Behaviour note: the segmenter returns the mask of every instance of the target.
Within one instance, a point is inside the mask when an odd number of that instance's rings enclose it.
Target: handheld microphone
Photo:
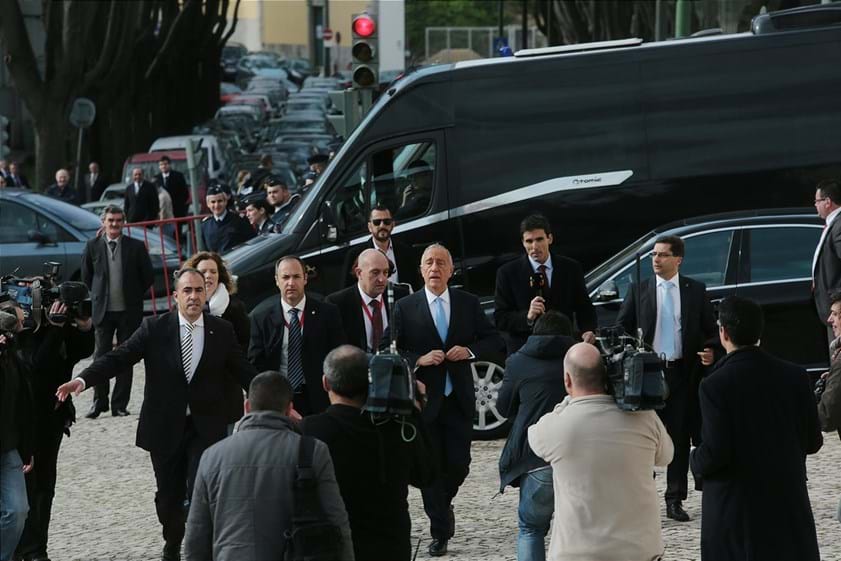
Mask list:
[[[540,272],[536,272],[531,274],[529,278],[529,286],[534,292],[536,296],[543,297],[543,289],[545,285],[546,280],[544,274]]]

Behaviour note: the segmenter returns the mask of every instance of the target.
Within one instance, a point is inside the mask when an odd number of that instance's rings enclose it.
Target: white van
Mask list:
[[[201,148],[204,150],[208,164],[208,174],[211,179],[220,179],[220,175],[227,164],[226,157],[216,136],[212,135],[186,135],[182,136],[176,136],[164,137],[156,139],[150,147],[148,152],[167,151],[177,149],[186,149],[188,139],[201,140]]]

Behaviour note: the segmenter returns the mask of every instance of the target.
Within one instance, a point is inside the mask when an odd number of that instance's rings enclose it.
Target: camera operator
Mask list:
[[[70,434],[69,428],[75,421],[75,409],[70,398],[62,403],[56,399],[55,388],[71,379],[74,364],[93,353],[95,340],[91,318],[74,317],[66,305],[59,300],[54,300],[38,331],[23,331],[17,340],[20,352],[29,372],[33,398],[32,409],[35,419],[34,455],[36,468],[26,475],[26,488],[30,509],[25,528],[16,552],[17,557],[25,561],[48,559],[47,553],[48,531],[56,481],[57,458],[63,434]]]
[[[555,515],[549,549],[549,558],[554,561],[581,559],[581,552],[587,552],[587,559],[620,559],[651,560],[659,558],[664,552],[657,493],[652,473],[654,466],[666,466],[673,459],[674,447],[665,427],[654,410],[627,412],[619,409],[611,396],[605,393],[606,379],[605,367],[597,348],[587,343],[578,343],[569,350],[564,359],[564,383],[568,396],[549,413],[528,429],[528,442],[535,454],[552,464]]]
[[[33,419],[30,393],[24,367],[15,351],[15,334],[23,329],[23,311],[4,295],[0,307],[0,391],[0,561],[6,561],[10,559],[23,531],[28,509],[24,474],[32,469]]]
[[[830,345],[831,366],[829,371],[823,374],[818,386],[819,401],[817,407],[819,420],[823,431],[828,432],[836,430],[841,438],[841,292],[835,292],[830,297],[831,303],[830,312],[827,322],[831,326],[835,338]],[[839,502],[837,516],[841,523],[841,502]]]

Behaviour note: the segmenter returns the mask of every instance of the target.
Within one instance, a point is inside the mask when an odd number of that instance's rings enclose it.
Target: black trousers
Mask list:
[[[35,468],[25,476],[27,493],[30,508],[23,532],[16,551],[16,556],[27,559],[47,556],[48,532],[51,516],[51,509],[55,492],[57,472],[57,459],[63,435],[63,424],[51,418],[44,420],[46,426],[38,428],[34,451]]]
[[[664,499],[668,503],[685,500],[687,496],[690,443],[691,395],[692,383],[690,379],[690,373],[684,362],[680,362],[675,367],[663,369],[670,393],[665,407],[657,412],[665,426],[674,444],[674,457],[667,469],[667,485]]]
[[[450,506],[460,487],[468,475],[471,458],[470,452],[472,429],[472,412],[463,412],[454,393],[444,399],[440,412],[434,421],[425,425],[439,461],[439,477],[429,486],[421,489],[425,512],[430,520],[430,535],[436,539],[448,539],[452,537],[449,530],[450,524]]]
[[[177,449],[170,454],[151,453],[151,459],[157,486],[155,497],[156,512],[162,527],[163,538],[167,544],[180,545],[184,537],[186,520],[199,461],[205,447],[195,430],[191,417],[188,416],[183,436]]]
[[[116,332],[117,342],[121,343],[128,339],[140,325],[141,320],[126,312],[106,312],[102,322],[96,326],[95,331],[96,346],[95,359],[113,349],[113,339]],[[111,401],[111,410],[125,410],[129,402],[132,383],[132,369],[130,368],[117,374],[115,378],[114,390]],[[94,387],[94,405],[99,409],[106,412],[109,408],[109,380]]]

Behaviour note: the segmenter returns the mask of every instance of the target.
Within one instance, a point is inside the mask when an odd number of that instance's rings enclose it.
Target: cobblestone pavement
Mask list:
[[[94,421],[83,419],[92,398],[91,392],[84,392],[76,402],[80,420],[73,428],[72,437],[64,440],[59,459],[59,474],[51,527],[50,556],[53,561],[143,561],[160,559],[162,540],[153,505],[154,483],[149,455],[133,445],[143,389],[142,368],[136,367],[130,417],[116,418],[106,415]],[[474,443],[471,473],[455,501],[456,535],[450,543],[450,558],[498,561],[516,559],[517,491],[497,495],[498,481],[497,462],[503,441]],[[836,434],[827,434],[822,451],[808,459],[809,487],[823,561],[841,561],[841,525],[834,518],[841,491],[841,444]],[[662,516],[667,560],[699,560],[700,512],[700,494],[691,491],[685,506],[693,520],[681,525]],[[412,489],[410,499],[415,541],[423,537],[418,559],[427,559],[428,524],[424,516],[419,491]],[[660,492],[664,491],[665,477],[660,474],[657,479]]]

